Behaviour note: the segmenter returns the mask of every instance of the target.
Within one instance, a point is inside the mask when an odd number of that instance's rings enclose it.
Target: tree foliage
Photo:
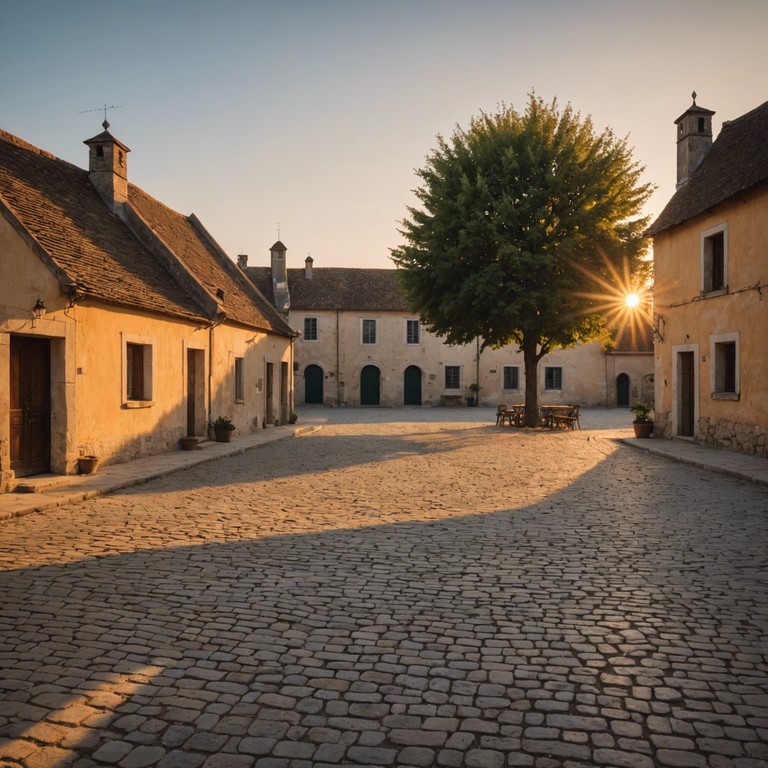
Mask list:
[[[532,94],[522,115],[504,104],[493,114],[479,113],[464,130],[458,126],[449,139],[437,136],[438,147],[427,156],[425,166],[416,172],[423,183],[415,192],[421,207],[411,207],[400,231],[406,243],[391,251],[405,297],[430,330],[452,344],[465,344],[481,336],[483,346],[501,347],[516,342],[525,355],[527,404],[532,414],[536,401],[536,364],[545,353],[602,337],[605,330],[589,275],[610,280],[609,262],[637,265],[645,252],[644,231],[649,221],[639,215],[653,188],[639,181],[644,169],[633,160],[631,148],[608,129],[597,134],[589,117],[583,118],[568,105],[561,110],[556,99],[549,103]]]

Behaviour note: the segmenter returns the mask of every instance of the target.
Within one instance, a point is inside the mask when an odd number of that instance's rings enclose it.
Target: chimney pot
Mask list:
[[[248,254],[239,254],[237,257],[237,264],[240,269],[246,269],[248,265]]]
[[[305,279],[312,279],[313,260],[311,256],[308,256],[305,260]]]

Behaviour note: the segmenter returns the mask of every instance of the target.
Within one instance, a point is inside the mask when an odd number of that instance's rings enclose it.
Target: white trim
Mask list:
[[[378,320],[375,318],[365,317],[367,318],[360,318],[360,338],[361,344],[367,347],[372,346],[377,346],[379,343],[379,329]],[[374,322],[374,332],[375,340],[372,342],[366,342],[364,339],[364,324],[367,322]]]
[[[727,292],[728,280],[728,223],[726,221],[715,226],[702,231],[700,238],[700,291],[702,296],[718,295]],[[707,273],[707,259],[708,257],[706,245],[709,238],[722,232],[723,234],[723,286],[718,288],[707,288],[705,277]]]
[[[721,334],[714,334],[710,336],[710,392],[713,399],[722,400],[738,400],[740,396],[740,354],[739,331]],[[735,343],[735,392],[718,391],[717,386],[717,380],[719,371],[717,350],[717,346],[724,343]]]

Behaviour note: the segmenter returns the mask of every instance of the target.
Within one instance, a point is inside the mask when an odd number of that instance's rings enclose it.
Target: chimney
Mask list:
[[[238,267],[242,270],[246,269],[248,265],[248,255],[244,254],[239,254],[237,257],[237,263]]]
[[[312,272],[313,266],[313,261],[312,257],[308,255],[308,256],[305,260],[305,279],[311,280],[313,276]]]
[[[695,171],[712,146],[712,117],[715,112],[696,105],[696,91],[692,95],[693,103],[683,114],[674,121],[677,126],[677,188],[683,186]]]
[[[287,313],[290,308],[290,299],[288,287],[286,260],[286,246],[279,240],[270,248],[273,295],[275,306],[281,312]]]
[[[106,120],[103,122],[104,132],[84,142],[89,148],[89,178],[113,213],[122,215],[124,205],[128,199],[127,155],[130,150],[108,132],[109,124]]]

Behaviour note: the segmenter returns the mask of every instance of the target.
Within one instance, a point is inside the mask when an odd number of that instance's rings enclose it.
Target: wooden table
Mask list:
[[[579,406],[569,405],[539,405],[542,426],[550,428],[561,427],[574,428],[574,424],[578,422],[578,414]]]

